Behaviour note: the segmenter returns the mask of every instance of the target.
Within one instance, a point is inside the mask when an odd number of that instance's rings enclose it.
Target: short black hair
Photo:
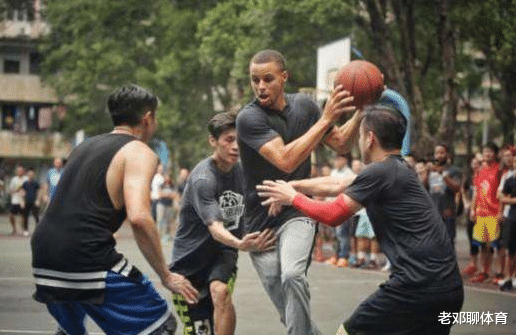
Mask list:
[[[113,122],[115,126],[126,124],[130,126],[137,126],[146,111],[150,111],[154,113],[156,111],[158,104],[158,99],[154,94],[139,86],[134,84],[129,84],[114,91],[108,98],[108,108]]]
[[[488,142],[482,147],[484,148],[488,148],[492,150],[497,155],[499,151],[499,149],[498,145],[497,145],[493,142]]]
[[[275,62],[280,65],[281,72],[286,70],[286,61],[285,57],[278,51],[276,50],[266,49],[268,50],[263,50],[255,54],[251,60],[251,63],[258,64],[262,64],[271,62]]]
[[[236,128],[236,114],[229,112],[222,112],[212,117],[208,123],[208,129],[211,135],[216,139],[218,139],[222,133],[229,129],[233,129]]]
[[[399,110],[380,104],[376,104],[374,105],[370,105],[365,107],[362,113],[362,126],[367,130],[374,132],[379,141],[382,148],[387,150],[396,149],[401,149],[407,126],[407,120]]]

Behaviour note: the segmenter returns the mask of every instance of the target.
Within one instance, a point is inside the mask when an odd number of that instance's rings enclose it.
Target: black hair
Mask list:
[[[146,111],[150,111],[154,113],[156,111],[158,104],[158,100],[156,96],[147,90],[135,84],[129,84],[114,91],[108,98],[108,108],[113,122],[115,126],[126,124],[130,126],[137,126]]]
[[[388,150],[397,149],[401,149],[403,140],[407,127],[407,121],[401,112],[396,109],[380,104],[370,105],[365,107],[362,114],[362,126],[367,130],[374,132],[379,141],[382,148]]]
[[[498,145],[497,145],[493,142],[488,142],[482,147],[484,148],[488,148],[494,151],[495,155],[497,155],[499,151],[499,149]]]
[[[268,50],[263,50],[254,55],[252,59],[251,58],[251,63],[258,64],[262,64],[271,62],[275,62],[280,65],[280,70],[285,72],[286,68],[286,62],[285,58],[279,51],[267,49]]]
[[[234,113],[226,112],[217,114],[212,117],[208,123],[208,129],[211,135],[216,139],[218,139],[222,133],[229,129],[233,129],[236,128],[236,116]]]

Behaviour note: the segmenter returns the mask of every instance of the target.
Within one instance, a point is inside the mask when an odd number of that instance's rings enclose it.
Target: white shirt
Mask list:
[[[151,200],[155,201],[159,200],[160,196],[160,191],[161,187],[164,182],[164,177],[161,173],[156,173],[153,178],[151,184],[151,190],[150,194]]]
[[[15,205],[19,205],[23,204],[24,199],[23,198],[23,192],[21,188],[24,182],[28,180],[26,176],[18,177],[20,176],[14,176],[13,178],[12,176],[9,186],[9,188],[11,192],[11,204]]]

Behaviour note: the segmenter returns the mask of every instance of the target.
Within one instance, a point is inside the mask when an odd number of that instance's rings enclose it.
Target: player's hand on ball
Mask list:
[[[182,295],[189,304],[196,304],[198,301],[199,292],[195,289],[188,279],[182,275],[177,273],[169,272],[168,276],[163,280],[163,285],[168,289],[174,293]]]
[[[342,85],[338,85],[334,90],[327,101],[324,109],[322,114],[322,118],[326,118],[333,123],[337,121],[346,113],[354,112],[356,109],[353,103],[354,97],[351,96],[349,92],[344,89]]]

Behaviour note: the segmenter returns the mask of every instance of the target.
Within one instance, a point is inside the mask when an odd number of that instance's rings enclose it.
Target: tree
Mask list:
[[[474,47],[481,51],[485,56],[485,60],[488,70],[493,82],[499,82],[499,87],[491,84],[488,88],[489,95],[495,114],[501,125],[504,143],[514,143],[515,137],[514,123],[516,108],[516,32],[514,28],[516,21],[516,0],[487,0],[472,4],[467,15],[463,15],[463,33],[465,38],[473,43]]]
[[[200,54],[203,64],[213,76],[217,91],[227,109],[236,110],[243,103],[248,101],[252,96],[248,82],[248,63],[253,54],[262,49],[277,49],[285,55],[290,73],[287,90],[294,91],[304,87],[314,87],[316,74],[316,52],[318,47],[337,39],[343,38],[351,33],[353,5],[339,0],[305,0],[301,1],[287,0],[282,1],[266,0],[257,1],[235,0],[223,1],[206,13],[206,17],[199,23],[198,37],[201,41]]]
[[[55,88],[59,97],[67,104],[68,112],[64,128],[70,134],[83,128],[89,136],[109,130],[111,123],[105,109],[107,97],[114,88],[132,82],[145,86],[155,92],[160,99],[158,118],[160,125],[157,136],[166,141],[177,161],[189,167],[207,152],[205,141],[207,132],[205,125],[209,116],[213,114],[210,91],[210,77],[200,70],[195,37],[197,25],[209,3],[205,1],[199,10],[198,4],[183,1],[153,0],[144,2],[133,0],[120,2],[93,0],[80,0],[75,1],[55,0],[48,2],[46,16],[51,26],[51,31],[41,49],[46,58],[42,64],[44,79]]]

